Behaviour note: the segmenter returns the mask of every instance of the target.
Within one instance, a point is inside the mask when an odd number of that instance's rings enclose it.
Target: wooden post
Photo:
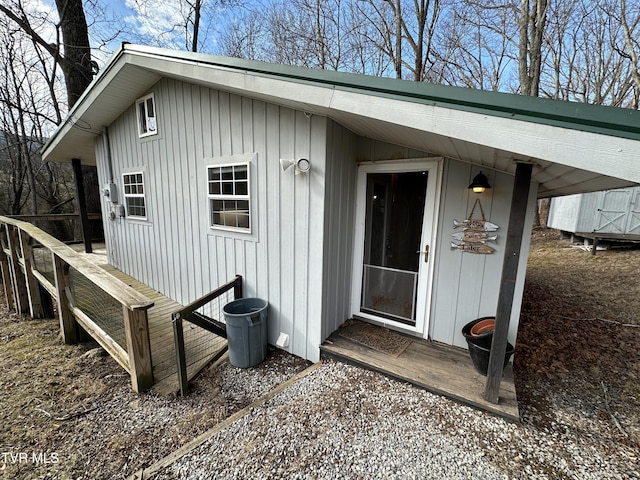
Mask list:
[[[131,377],[132,389],[137,392],[150,388],[153,384],[152,364],[147,312],[146,309],[131,310],[123,306],[124,321],[127,350],[129,361],[129,370]]]
[[[22,255],[24,267],[25,282],[27,289],[28,300],[30,315],[33,319],[40,318],[44,318],[44,315],[41,298],[39,284],[32,271],[34,262],[33,259],[33,249],[32,251],[33,238],[24,231],[20,229],[18,233],[22,250]]]
[[[10,252],[9,263],[12,280],[13,290],[17,313],[25,313],[29,311],[29,303],[27,289],[25,281],[25,277],[22,273],[19,261],[18,249],[19,243],[18,236],[16,227],[8,225],[6,225],[7,233],[7,240]]]
[[[68,265],[53,252],[51,252],[54,269],[54,273],[56,293],[56,300],[58,307],[58,312],[61,332],[64,343],[69,344],[77,343],[78,339],[78,328],[77,323],[69,307],[69,300],[66,292],[67,282]]]
[[[174,313],[172,317],[177,365],[178,382],[179,384],[181,395],[184,396],[188,393],[188,383],[186,359],[184,341],[183,322],[180,313]]]
[[[79,210],[84,244],[86,253],[92,253],[92,248],[89,230],[89,224],[83,180],[82,168],[80,159],[72,159],[72,164],[74,175]]]
[[[0,268],[2,277],[2,281],[4,286],[5,298],[7,306],[10,310],[15,308],[13,292],[13,288],[11,278],[10,269],[8,259],[3,247],[0,244]]]
[[[517,163],[505,249],[494,331],[488,368],[484,399],[495,404],[499,403],[499,391],[503,370],[504,358],[506,351],[509,326],[515,292],[515,287],[521,250],[531,180],[532,164]]]

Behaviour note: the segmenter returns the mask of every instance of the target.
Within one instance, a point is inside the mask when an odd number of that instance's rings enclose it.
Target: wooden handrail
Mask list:
[[[233,280],[230,281],[213,291],[197,299],[173,314],[172,313],[172,318],[186,318],[194,311],[218,297],[229,290],[234,289],[234,298],[242,298],[242,275],[236,275]]]
[[[52,221],[73,220],[81,218],[79,214],[29,214],[25,215],[8,215],[5,217],[18,220],[47,220]],[[101,219],[101,213],[89,213],[87,217],[91,220],[97,220]]]
[[[93,263],[54,237],[31,224],[23,221],[0,216],[0,225],[7,233],[8,248],[0,248],[0,263],[5,283],[8,277],[14,294],[16,309],[23,312],[29,309],[33,318],[39,318],[45,314],[39,284],[44,286],[49,293],[56,298],[62,336],[65,343],[74,343],[78,340],[76,321],[116,359],[130,373],[132,388],[137,392],[153,386],[153,376],[147,310],[155,304],[146,297]],[[74,304],[68,282],[69,268],[72,268],[102,290],[122,306],[123,322],[126,344],[126,350],[81,309]],[[54,275],[54,285],[34,268],[32,251],[35,241],[50,251]],[[22,252],[21,258],[17,252]]]
[[[108,292],[115,299],[125,307],[131,310],[147,309],[153,306],[153,302],[143,295],[92,263],[70,247],[46,232],[27,222],[0,216],[0,223],[10,224],[22,230],[43,246],[47,248],[66,263],[88,278],[99,287]]]
[[[197,313],[196,310],[217,298],[229,290],[233,290],[234,294],[234,299],[242,298],[243,294],[242,275],[236,275],[235,278],[226,283],[215,290],[199,298],[171,315],[173,326],[179,388],[182,396],[186,395],[188,388],[188,382],[186,356],[183,327],[183,320],[188,321],[217,335],[227,338],[225,324],[216,320],[208,318]]]

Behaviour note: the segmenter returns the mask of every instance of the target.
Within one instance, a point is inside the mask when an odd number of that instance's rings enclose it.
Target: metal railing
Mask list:
[[[130,374],[133,391],[137,392],[152,387],[153,377],[147,311],[154,304],[149,299],[91,262],[57,239],[29,223],[6,217],[0,217],[0,267],[8,307],[20,313],[29,313],[32,318],[43,318],[53,313],[52,300],[56,300],[62,337],[65,343],[77,343],[81,328],[93,338]]]
[[[177,365],[178,379],[181,395],[185,395],[188,390],[188,381],[210,362],[216,360],[226,352],[227,348],[226,342],[222,343],[215,339],[227,339],[226,326],[221,320],[223,316],[223,308],[229,301],[242,298],[242,277],[239,275],[214,291],[196,300],[179,311],[172,314]],[[203,330],[211,333],[213,336],[202,335]]]

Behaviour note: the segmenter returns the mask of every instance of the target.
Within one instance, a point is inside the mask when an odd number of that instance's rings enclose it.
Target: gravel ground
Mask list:
[[[251,478],[324,479],[378,478],[463,479],[625,479],[640,478],[637,462],[637,452],[613,441],[586,433],[560,410],[548,429],[542,430],[529,425],[511,423],[491,415],[375,373],[341,363],[325,362],[318,368],[263,405],[256,408],[162,471],[154,478],[167,479]]]
[[[573,248],[545,232],[532,243],[514,367],[522,424],[514,424],[375,373],[328,361],[259,406],[251,403],[306,368],[310,363],[279,350],[271,350],[264,363],[252,369],[237,369],[225,362],[208,367],[192,383],[188,397],[162,397],[150,392],[134,394],[126,373],[93,342],[73,346],[61,344],[57,320],[30,320],[5,310],[0,296],[0,447],[0,478],[13,480],[42,478],[84,480],[127,478],[144,467],[151,474],[162,459],[173,460],[154,479],[257,478],[386,478],[617,479],[640,479],[640,319],[640,250],[600,252],[594,256]],[[200,434],[208,439],[197,447],[185,449]],[[45,456],[53,462],[34,461],[32,455]],[[29,454],[29,461],[21,461],[21,453]],[[171,453],[190,451],[182,457]]]

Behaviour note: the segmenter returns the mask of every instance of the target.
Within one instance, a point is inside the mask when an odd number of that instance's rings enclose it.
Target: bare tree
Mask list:
[[[56,28],[57,41],[53,42],[43,37],[24,6],[20,0],[16,0],[10,5],[0,3],[0,11],[19,26],[38,46],[47,52],[60,67],[64,75],[69,109],[73,106],[92,80],[96,65],[92,63],[90,49],[87,24],[81,0],[55,0],[59,18]],[[35,19],[44,23],[47,19]]]
[[[304,66],[329,70],[345,69],[344,53],[349,44],[346,40],[344,7],[342,0],[293,0],[289,2],[273,3],[269,9],[266,28],[269,44],[267,56],[279,63]]]
[[[555,35],[557,42],[562,41],[562,45],[550,47],[552,52],[553,66],[548,68],[546,78],[543,78],[542,91],[548,96],[589,103],[637,108],[637,90],[633,78],[634,72],[637,72],[637,64],[633,62],[631,53],[626,46],[624,29],[620,9],[620,0],[600,0],[592,3],[584,0],[575,2],[569,19],[565,21],[566,27],[562,36]]]
[[[18,73],[21,63],[15,58],[9,69],[8,77],[18,93],[11,105],[4,106],[17,113],[19,119],[10,131],[20,139],[32,213],[38,213],[42,200],[49,204],[47,211],[66,200],[59,198],[57,172],[62,168],[43,164],[32,145],[42,145],[46,133],[52,132],[52,127],[61,123],[64,109],[58,95],[59,86],[65,85],[68,108],[73,107],[90,83],[98,66],[91,58],[87,23],[81,0],[56,0],[57,19],[51,12],[29,11],[21,0],[5,0],[0,5],[3,22],[13,34],[28,38],[34,60],[22,63],[40,74],[37,80]],[[86,193],[97,189],[97,171],[95,167],[83,166],[83,175]],[[100,197],[88,195],[87,207],[91,211],[100,212]],[[96,225],[94,236],[101,236],[101,225]],[[58,74],[58,68],[62,73],[63,79]],[[45,95],[39,90],[42,85]]]
[[[629,107],[638,109],[640,102],[640,9],[636,3],[634,8],[628,8],[626,0],[619,0],[619,13],[612,9],[609,10],[611,16],[619,21],[622,28],[624,41],[624,48],[616,47],[618,54],[630,64],[630,78],[634,88]]]
[[[389,72],[392,64],[392,58],[375,43],[372,39],[376,38],[380,31],[377,25],[371,22],[369,16],[359,2],[352,1],[348,3],[343,22],[347,33],[344,38],[348,44],[345,53],[347,69],[352,72],[377,76],[384,76],[386,72]]]
[[[175,1],[163,0],[130,0],[126,3],[136,13],[138,37],[142,42],[168,48],[175,48],[194,52],[203,51],[211,51],[216,47],[210,34],[221,30],[219,18],[223,15],[225,11],[241,5],[241,0],[179,0]]]
[[[13,184],[13,194],[17,197],[11,202],[13,212],[18,205],[22,206],[21,198],[23,193],[30,199],[30,211],[38,214],[38,205],[36,191],[35,168],[31,158],[33,153],[33,124],[30,120],[36,116],[30,114],[28,102],[35,103],[32,96],[31,83],[34,79],[34,70],[23,48],[22,35],[16,31],[3,33],[1,40],[0,53],[5,64],[13,67],[3,71],[1,75],[0,100],[2,107],[2,117],[4,129],[4,135],[7,140],[6,152],[9,163],[15,171],[14,181],[18,178],[27,182],[20,185]],[[3,21],[5,27],[9,26]]]
[[[402,5],[400,0],[385,0],[378,2],[371,0],[360,4],[368,3],[368,8],[362,5],[360,12],[369,22],[373,26],[377,36],[372,36],[366,39],[376,45],[381,52],[388,56],[393,68],[396,78],[402,78],[402,57],[403,53],[402,42]]]
[[[545,44],[548,51],[546,58],[546,63],[542,65],[540,85],[541,96],[557,99],[569,99],[569,93],[567,86],[573,76],[575,60],[579,50],[577,46],[577,36],[584,18],[579,15],[580,5],[580,0],[568,0],[561,2],[555,2],[550,7],[545,35]]]
[[[516,90],[510,83],[509,73],[513,64],[513,39],[518,36],[512,13],[509,9],[499,6],[478,3],[472,0],[457,0],[449,5],[447,11],[443,12],[442,24],[438,34],[439,51],[435,52],[437,61],[433,69],[441,72],[439,82],[479,89],[498,90]]]
[[[543,44],[549,4],[547,0],[521,0],[518,19],[519,33],[519,47],[518,66],[521,94],[539,97],[540,78],[543,59]]]
[[[49,82],[53,83],[46,57],[41,56],[25,33],[2,17],[0,23],[3,28],[0,34],[0,60],[11,68],[0,70],[0,174],[4,188],[0,206],[1,214],[50,213],[62,213],[66,204],[73,198],[73,191],[60,188],[66,185],[64,173],[67,168],[42,162],[39,152],[45,138],[45,128],[60,117],[59,108],[51,104],[48,92],[55,89]],[[70,233],[64,230],[64,225],[57,223],[52,233],[68,238]]]
[[[371,42],[390,59],[396,78],[403,78],[405,70],[411,79],[417,81],[429,80],[431,73],[430,68],[435,61],[433,57],[434,40],[443,6],[441,0],[415,0],[411,3],[403,0],[360,0],[357,4],[361,16],[367,19],[375,35],[368,34],[367,41]]]
[[[227,25],[222,34],[220,44],[222,54],[231,57],[260,60],[267,60],[267,54],[265,49],[267,33],[263,14],[255,10],[251,10],[241,17],[237,17]]]

